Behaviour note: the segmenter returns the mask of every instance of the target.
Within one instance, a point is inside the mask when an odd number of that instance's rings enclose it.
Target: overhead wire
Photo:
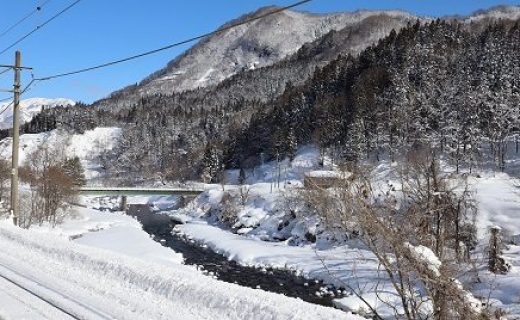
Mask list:
[[[31,86],[37,82],[37,80],[33,79],[25,86],[25,88],[20,92],[20,96],[21,96],[25,93],[30,90]],[[7,100],[12,99],[11,103],[7,104],[0,112],[0,116],[1,115],[8,110],[8,108],[12,106],[14,104],[14,100],[13,98],[10,98],[6,99],[3,100]]]
[[[51,17],[31,31],[20,38],[12,44],[1,51],[0,50],[0,55],[6,52],[10,49],[30,36],[39,30],[40,30],[55,19],[69,10],[83,0],[77,0],[72,3]]]
[[[0,75],[4,74],[10,71],[12,68],[10,68],[6,67],[5,70],[0,71]]]
[[[47,0],[45,1],[39,5],[33,10],[9,27],[1,33],[0,34],[0,38],[4,36],[35,14],[41,11],[45,5],[49,3],[52,0]]]
[[[198,40],[244,25],[290,9],[310,2],[313,0],[303,0],[287,6],[278,8],[255,17],[247,19],[243,21],[206,33],[178,42],[165,46],[128,57],[94,66],[72,71],[62,73],[38,78],[33,77],[27,86],[20,92],[20,96],[29,90],[37,82],[50,80],[82,73],[95,70],[133,60],[160,52]],[[17,42],[18,43],[60,15],[68,10],[81,1],[82,0],[76,0],[76,1],[45,22],[30,33]],[[0,111],[0,115],[4,113],[14,102],[14,99],[11,103],[4,107],[4,109]],[[0,52],[1,55],[17,43]],[[11,97],[4,100],[12,99]]]
[[[273,10],[255,17],[250,18],[240,22],[229,25],[211,32],[206,33],[181,41],[155,49],[131,56],[97,65],[76,70],[52,75],[38,78],[36,80],[44,81],[83,73],[91,71],[126,62],[157,53],[195,41],[244,25],[264,18],[271,15],[279,13],[312,1],[313,0],[303,0],[290,5]]]
[[[14,97],[10,97],[1,99],[0,98],[0,102],[9,101],[7,100],[12,100],[13,98]]]

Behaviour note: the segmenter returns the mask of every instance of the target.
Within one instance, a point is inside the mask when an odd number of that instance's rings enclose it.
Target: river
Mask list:
[[[331,286],[326,286],[321,281],[310,280],[286,270],[266,268],[259,268],[244,266],[232,261],[206,247],[189,240],[182,236],[172,232],[177,222],[171,220],[169,216],[153,213],[148,205],[131,205],[127,211],[128,214],[136,218],[143,226],[143,230],[164,246],[168,247],[182,254],[187,265],[195,265],[209,275],[215,276],[219,280],[244,286],[282,294],[287,296],[299,298],[305,301],[326,306],[333,306],[332,301],[334,297],[341,297],[341,291]]]

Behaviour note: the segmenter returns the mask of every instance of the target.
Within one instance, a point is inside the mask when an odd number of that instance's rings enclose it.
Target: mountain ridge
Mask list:
[[[52,108],[59,106],[72,106],[76,104],[76,102],[70,99],[64,98],[28,98],[20,101],[20,123],[23,124],[31,121],[35,115],[39,114],[43,108],[47,109]],[[11,105],[4,113],[0,115],[0,130],[12,128],[13,114],[13,108]],[[10,102],[0,104],[0,109],[2,109],[10,104]]]
[[[217,84],[235,74],[247,70],[271,65],[295,53],[303,44],[317,40],[332,30],[340,30],[346,27],[360,22],[367,17],[381,13],[374,11],[363,11],[317,15],[309,13],[288,10],[211,36],[199,42],[178,57],[169,62],[165,68],[153,73],[141,82],[139,91],[140,95],[171,92],[178,92]],[[272,7],[267,7],[245,15],[224,24],[219,29],[265,14]],[[392,11],[389,15],[412,18],[410,14],[404,12]]]

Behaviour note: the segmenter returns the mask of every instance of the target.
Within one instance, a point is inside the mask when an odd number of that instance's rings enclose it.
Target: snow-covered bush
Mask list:
[[[239,210],[239,206],[238,206],[236,197],[233,197],[230,192],[224,192],[221,203],[221,206],[217,213],[217,217],[219,221],[227,225],[232,226],[236,221]]]

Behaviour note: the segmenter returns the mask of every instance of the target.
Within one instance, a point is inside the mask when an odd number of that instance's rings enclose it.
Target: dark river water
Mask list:
[[[328,306],[333,306],[332,301],[334,297],[341,297],[341,291],[317,281],[304,278],[286,270],[270,269],[261,269],[253,267],[242,266],[232,261],[206,247],[171,232],[177,223],[173,221],[166,215],[154,214],[147,205],[131,205],[126,213],[137,219],[142,225],[144,230],[164,246],[168,247],[182,254],[187,265],[195,265],[209,275],[213,276],[222,281],[239,284],[239,285],[278,293],[292,297],[296,297],[308,302]]]

